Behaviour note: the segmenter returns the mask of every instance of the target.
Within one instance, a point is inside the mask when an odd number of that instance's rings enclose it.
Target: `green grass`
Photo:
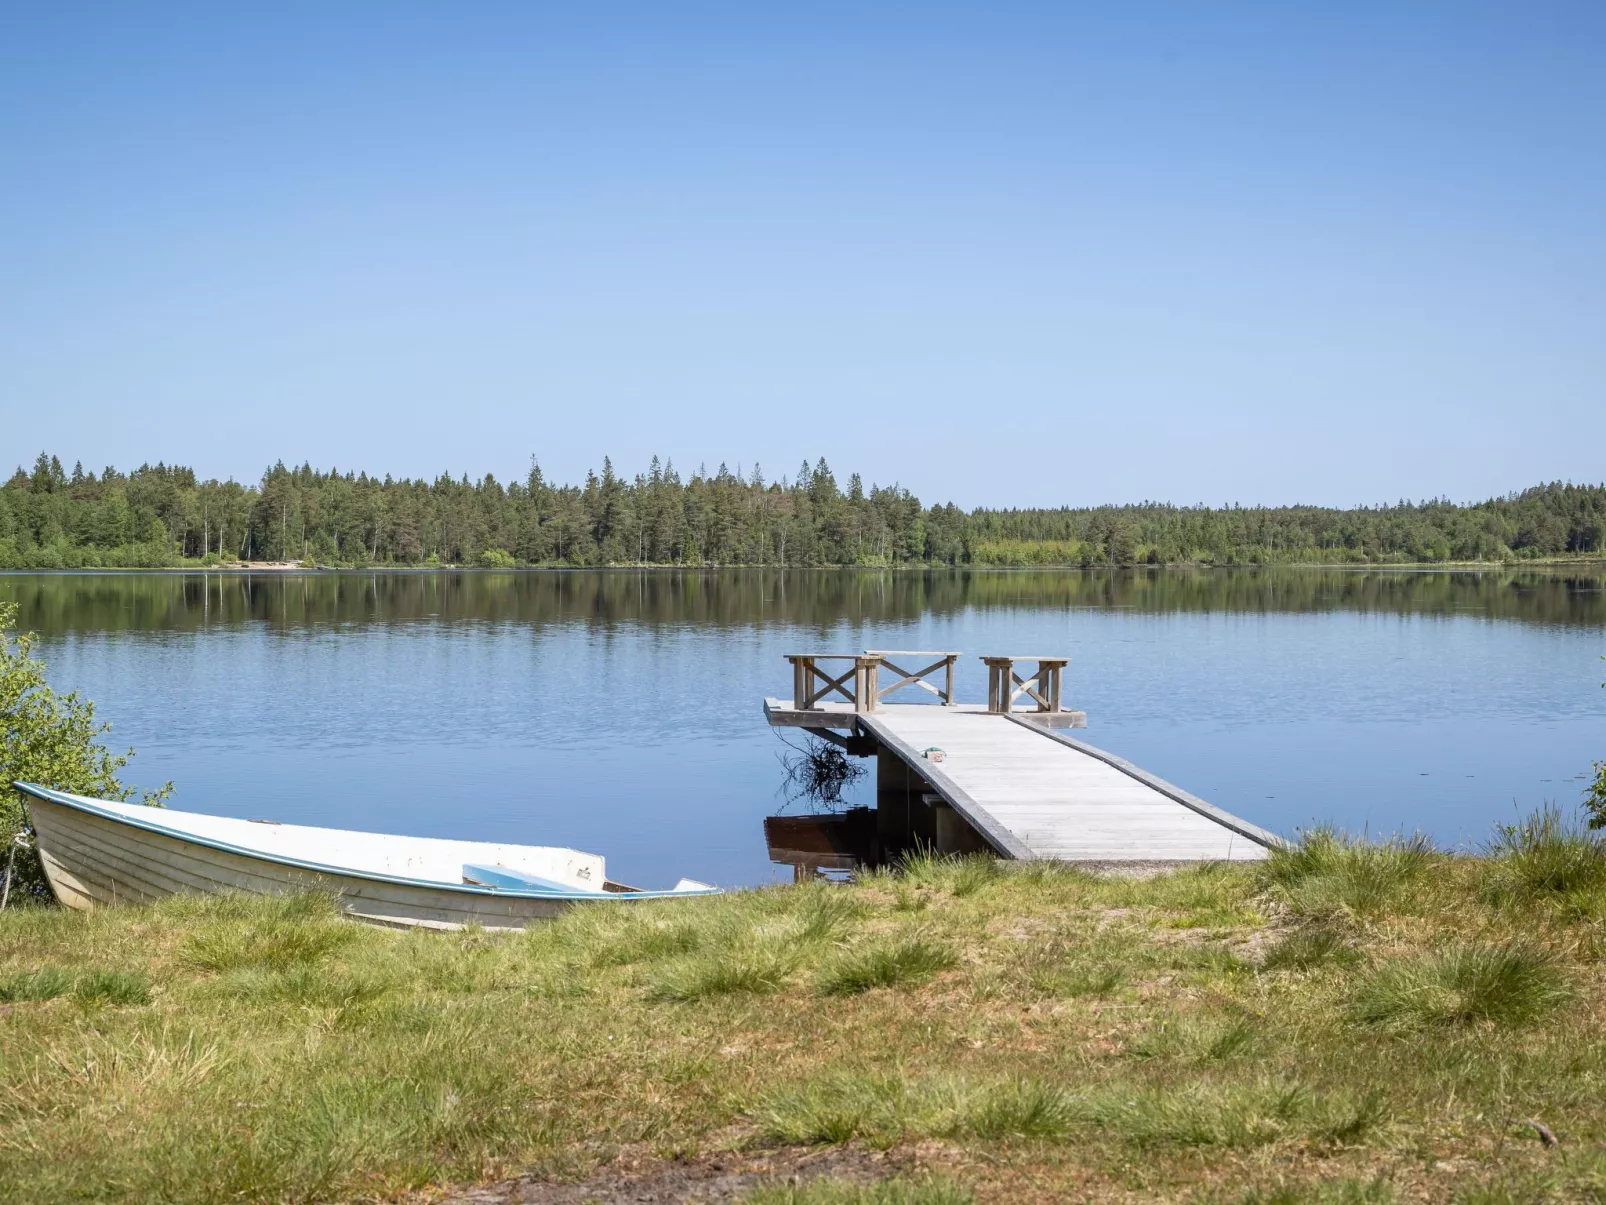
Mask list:
[[[86,970],[77,976],[72,987],[72,995],[77,1000],[88,1003],[110,1005],[143,1005],[151,1002],[151,982],[148,976],[139,972],[115,970]]]
[[[946,1177],[897,1178],[870,1183],[817,1178],[798,1184],[779,1184],[760,1187],[742,1198],[744,1205],[971,1205],[976,1199],[974,1191]]]
[[[192,966],[206,971],[224,971],[245,968],[285,969],[293,966],[316,963],[355,938],[352,927],[342,919],[332,898],[313,893],[274,900],[265,905],[243,898],[222,897],[210,913],[212,923],[186,937],[182,958]]]
[[[1331,927],[1317,926],[1293,931],[1268,948],[1261,962],[1261,969],[1265,971],[1306,971],[1329,965],[1351,965],[1359,960],[1359,954],[1346,940],[1343,934]]]
[[[1483,1021],[1514,1026],[1535,1021],[1568,1002],[1573,993],[1552,956],[1541,948],[1525,944],[1491,945],[1471,942],[1445,951],[1388,960],[1363,979],[1355,999],[1354,1016],[1363,1023],[1416,1028],[1439,1025],[1462,1025]]]
[[[350,924],[327,897],[193,899],[85,914],[30,907],[0,913],[0,1203],[397,1200],[513,1173],[604,1183],[615,1168],[721,1166],[777,1148],[797,1172],[753,1191],[752,1200],[1208,1202],[1577,1199],[1600,1195],[1606,1138],[1606,940],[1584,849],[1537,817],[1530,831],[1497,837],[1486,856],[1457,858],[1405,840],[1370,843],[1323,833],[1265,865],[1200,866],[1139,881],[1062,868],[927,857],[847,886],[778,887],[717,897],[580,909],[524,934],[403,932]],[[1563,1141],[1549,1152],[1510,1118],[1543,1120]]]
[[[1567,820],[1554,806],[1547,806],[1518,823],[1499,828],[1488,849],[1491,869],[1483,884],[1484,893],[1490,900],[1523,902],[1593,893],[1606,886],[1606,847],[1599,835]]]
[[[0,980],[0,1003],[46,1001],[68,995],[73,987],[74,975],[58,967],[45,966],[37,969],[15,972]]]
[[[1392,1187],[1384,1180],[1359,1181],[1348,1177],[1325,1181],[1284,1183],[1268,1187],[1259,1187],[1226,1197],[1211,1197],[1213,1201],[1229,1202],[1233,1205],[1392,1205],[1398,1199]]]
[[[916,937],[871,942],[847,951],[833,959],[823,968],[818,980],[819,991],[829,995],[847,995],[878,988],[922,983],[938,972],[951,969],[958,960],[953,950],[938,942]]]
[[[1324,829],[1307,834],[1298,845],[1273,851],[1265,866],[1265,881],[1274,894],[1296,914],[1315,917],[1368,919],[1392,910],[1410,910],[1437,857],[1425,837],[1395,837],[1376,843]]]
[[[144,973],[92,968],[71,972],[58,967],[46,967],[14,973],[0,980],[0,1003],[42,1002],[67,997],[86,1004],[129,1005],[148,1004],[151,998],[151,981]]]

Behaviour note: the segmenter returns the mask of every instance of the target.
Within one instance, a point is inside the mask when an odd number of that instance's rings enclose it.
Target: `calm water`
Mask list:
[[[786,651],[901,647],[1068,653],[1067,701],[1089,712],[1088,738],[1245,817],[1285,833],[1319,820],[1376,831],[1423,828],[1442,842],[1482,841],[1493,824],[1548,800],[1574,805],[1593,761],[1606,757],[1606,577],[1593,574],[1307,571],[897,573],[868,572],[179,574],[0,575],[0,597],[21,603],[23,625],[40,631],[54,684],[83,691],[115,725],[113,744],[139,748],[128,777],[144,786],[174,780],[176,808],[410,833],[571,845],[604,853],[615,877],[655,886],[684,874],[732,885],[790,874],[767,863],[760,818],[782,806],[779,740],[762,721],[761,696],[790,694]],[[971,657],[960,668],[961,698],[982,701],[985,669]]]

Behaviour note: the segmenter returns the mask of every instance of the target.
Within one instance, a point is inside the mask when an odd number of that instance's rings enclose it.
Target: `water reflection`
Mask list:
[[[1131,609],[1139,612],[1316,613],[1342,610],[1399,614],[1475,615],[1527,623],[1596,626],[1606,624],[1606,571],[1492,569],[1443,572],[1269,568],[1198,570],[1115,570],[767,571],[758,569],[694,571],[334,572],[252,574],[0,574],[0,597],[19,602],[23,626],[48,631],[182,631],[250,623],[281,627],[458,622],[544,624],[752,625],[773,624],[826,628],[842,623],[952,615],[965,610]]]

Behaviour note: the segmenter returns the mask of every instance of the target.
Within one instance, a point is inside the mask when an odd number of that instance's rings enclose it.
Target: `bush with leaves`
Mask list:
[[[1606,828],[1606,761],[1594,763],[1596,776],[1592,784],[1586,789],[1583,808],[1589,818],[1588,824],[1591,829],[1599,829]],[[1606,689],[1606,682],[1601,686]]]
[[[16,835],[25,829],[27,817],[23,796],[11,784],[24,781],[99,798],[138,801],[158,807],[172,790],[171,782],[154,792],[141,793],[121,783],[117,776],[135,751],[113,755],[99,740],[111,725],[96,721],[93,703],[75,693],[57,694],[46,681],[44,663],[33,656],[37,634],[17,632],[18,607],[13,603],[0,603],[0,873]],[[18,848],[13,868],[12,897],[45,894],[46,886],[35,851]]]

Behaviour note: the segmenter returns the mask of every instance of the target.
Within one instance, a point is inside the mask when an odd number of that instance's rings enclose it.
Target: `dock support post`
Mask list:
[[[936,841],[933,809],[925,801],[931,786],[894,751],[878,742],[876,752],[876,774],[877,796],[876,814],[877,830],[884,858],[893,863],[901,854],[921,848],[934,849]]]

